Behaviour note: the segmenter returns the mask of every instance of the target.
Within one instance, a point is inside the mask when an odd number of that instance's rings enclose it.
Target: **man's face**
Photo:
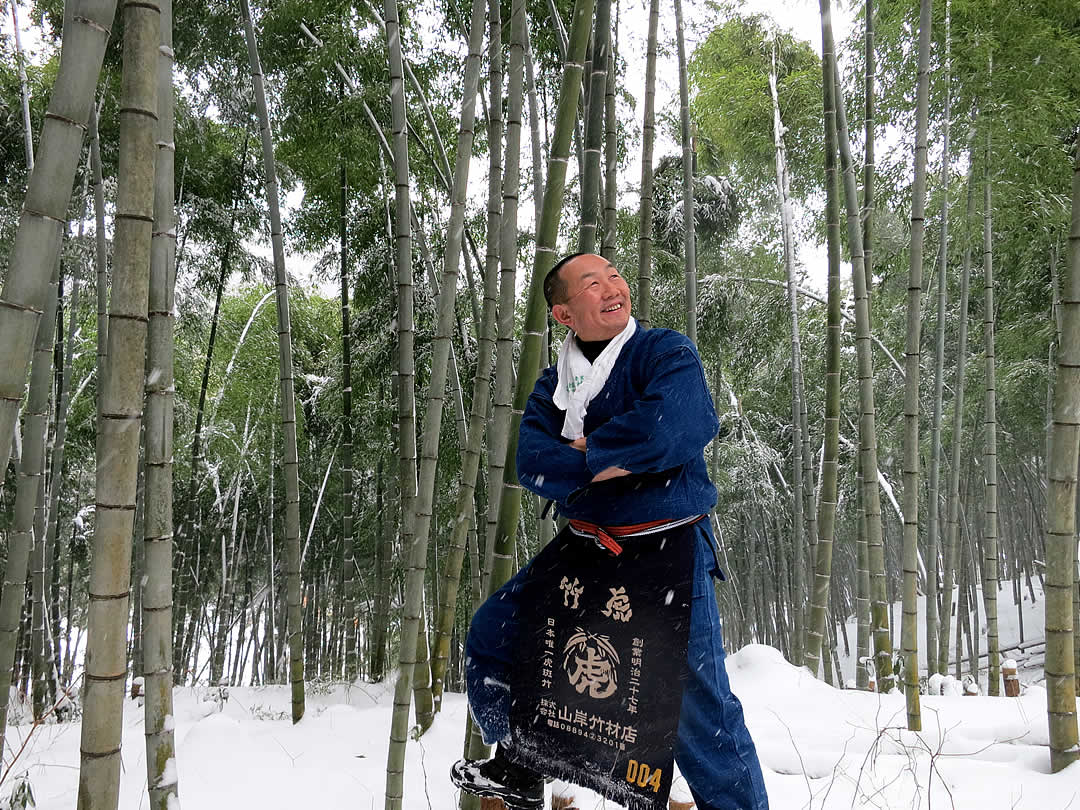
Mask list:
[[[554,304],[552,308],[553,317],[560,323],[573,330],[580,339],[586,341],[609,340],[625,330],[631,314],[631,306],[629,286],[612,264],[599,255],[588,254],[570,260],[559,272],[559,278],[565,283],[567,298],[563,302]]]

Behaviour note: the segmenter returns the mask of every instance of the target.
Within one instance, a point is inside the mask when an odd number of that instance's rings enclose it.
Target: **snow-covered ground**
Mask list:
[[[1019,698],[922,696],[923,732],[907,732],[904,697],[835,689],[786,663],[775,649],[754,644],[728,657],[728,670],[759,751],[772,808],[952,808],[956,810],[1080,808],[1080,764],[1050,775],[1045,695],[1037,668],[1020,669],[1024,692]],[[290,723],[288,687],[232,688],[223,703],[215,689],[177,689],[175,715],[181,805],[202,810],[317,808],[321,810],[373,810],[382,807],[393,684],[309,689],[307,717],[295,727]],[[19,776],[29,778],[40,810],[69,810],[76,802],[79,756],[79,725],[10,726],[5,751],[5,777],[0,793],[7,794]],[[448,694],[443,711],[429,732],[408,746],[404,810],[454,810],[458,801],[447,772],[462,750],[466,705],[463,695]],[[120,808],[126,810],[147,807],[142,710],[137,701],[126,702]],[[1024,602],[1027,639],[1041,638],[1041,593],[1036,603]],[[1001,598],[1003,644],[1016,641],[1016,613],[1009,599]],[[584,810],[606,806],[597,795],[578,789],[576,805]],[[30,738],[12,767],[9,759]]]

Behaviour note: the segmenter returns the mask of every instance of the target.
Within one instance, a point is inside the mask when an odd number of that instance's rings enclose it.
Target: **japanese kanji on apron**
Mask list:
[[[633,810],[659,810],[667,806],[687,658],[695,543],[692,519],[633,527],[633,537],[613,526],[605,529],[575,520],[533,559],[520,598],[528,613],[522,617],[516,668],[511,680],[510,726],[513,745],[505,751],[510,758],[547,775],[587,787]]]

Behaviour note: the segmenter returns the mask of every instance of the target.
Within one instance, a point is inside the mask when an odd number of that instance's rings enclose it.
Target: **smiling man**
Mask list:
[[[545,775],[581,784],[635,810],[665,807],[675,758],[700,810],[766,810],[768,802],[755,748],[744,722],[741,704],[730,691],[712,577],[720,575],[708,516],[718,494],[708,477],[703,452],[719,426],[697,350],[686,336],[669,329],[641,329],[632,317],[629,287],[612,263],[594,254],[572,254],[555,265],[545,278],[544,291],[554,319],[569,329],[556,365],[542,372],[521,420],[517,458],[519,483],[555,504],[570,525],[476,611],[466,643],[466,678],[471,712],[487,744],[498,744],[494,758],[482,762],[460,761],[452,767],[452,781],[465,791],[503,799],[512,810],[538,810],[543,804]]]

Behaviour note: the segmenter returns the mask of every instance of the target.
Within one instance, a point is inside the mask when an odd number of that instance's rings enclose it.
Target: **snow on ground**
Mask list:
[[[747,722],[758,747],[773,810],[875,808],[951,808],[968,810],[1080,808],[1080,764],[1050,775],[1045,695],[1039,669],[1020,669],[1025,692],[1018,698],[922,696],[923,732],[907,732],[904,697],[835,689],[787,663],[774,648],[752,644],[727,658],[732,687],[744,704]],[[375,810],[382,807],[393,685],[385,684],[309,688],[306,718],[294,727],[289,720],[289,687],[231,688],[223,703],[217,690],[204,687],[177,689],[175,715],[181,806],[201,810],[231,810],[246,807],[274,810],[314,807],[320,810]],[[76,802],[79,756],[79,724],[43,725],[34,730],[26,723],[9,727],[5,755],[5,775],[0,794],[7,795],[20,775],[29,778],[40,810],[69,810]],[[466,707],[463,695],[448,694],[441,714],[427,734],[408,745],[404,810],[455,810],[458,796],[447,775],[462,749]],[[134,810],[147,807],[142,708],[137,700],[125,702],[121,809]],[[1041,638],[1041,593],[1036,603],[1023,603],[1028,640]],[[1015,642],[1016,614],[1002,597],[1002,644]],[[584,810],[615,807],[586,790],[576,791],[576,806]],[[25,749],[11,768],[6,767],[27,738]]]

